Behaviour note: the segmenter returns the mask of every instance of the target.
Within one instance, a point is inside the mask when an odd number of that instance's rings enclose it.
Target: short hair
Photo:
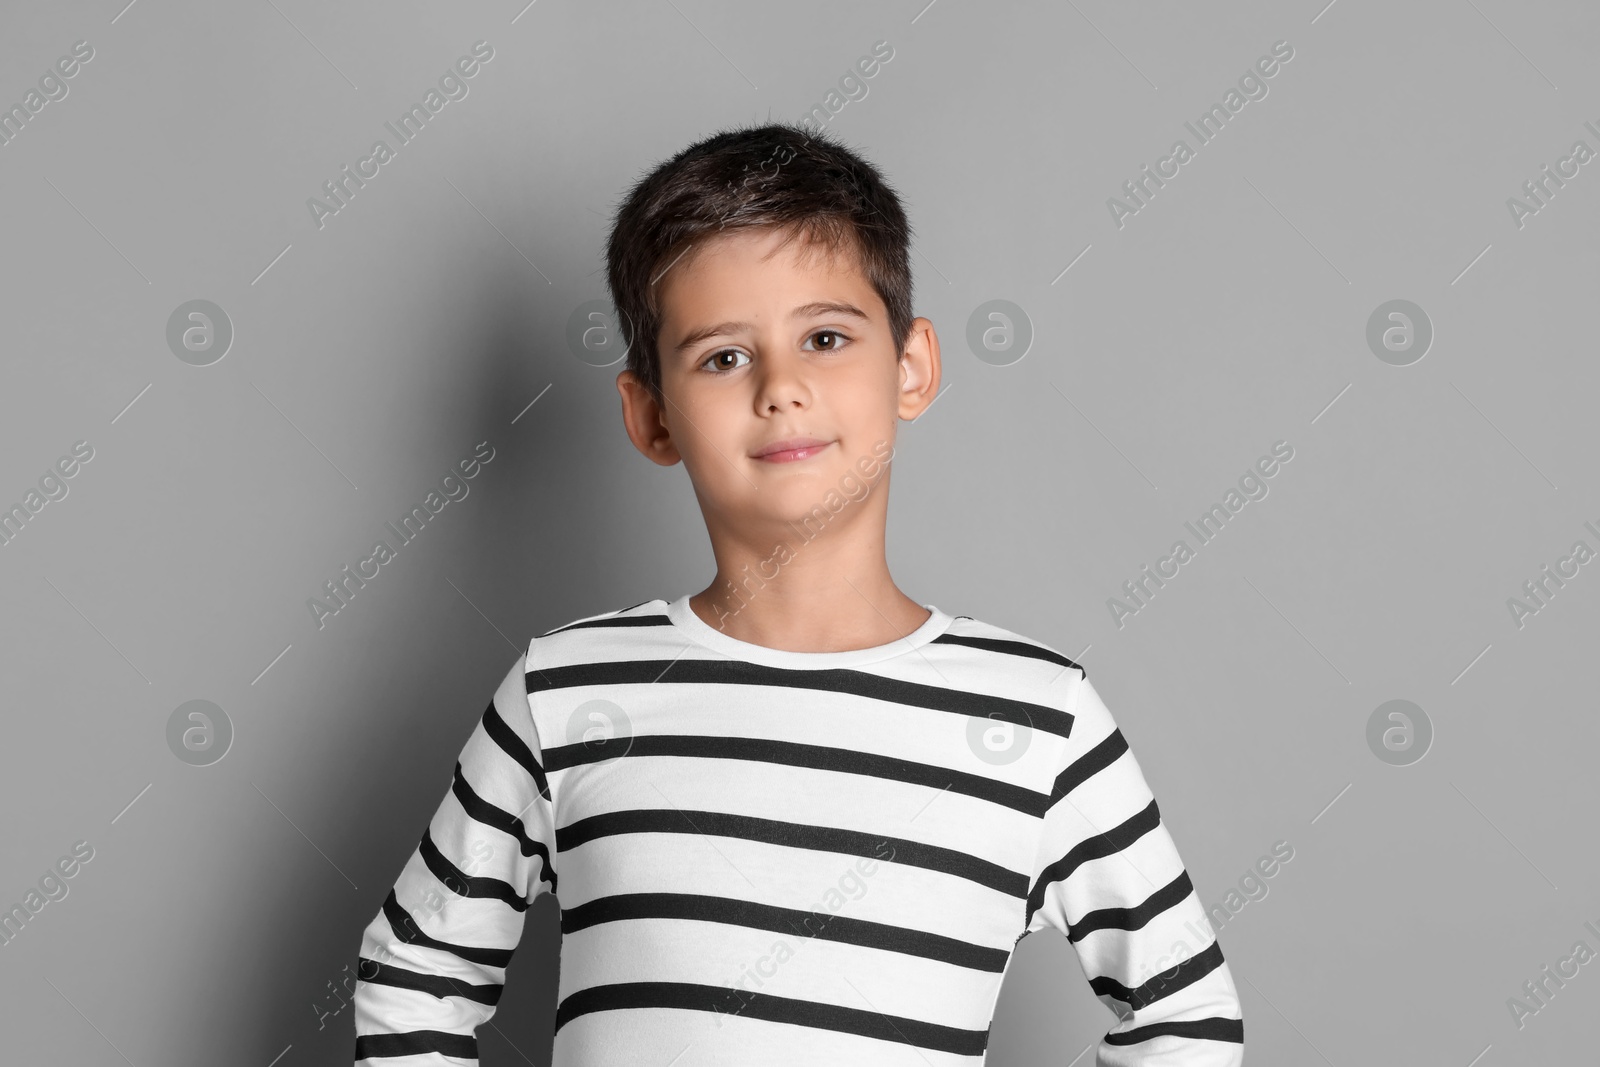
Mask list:
[[[637,181],[616,211],[607,246],[608,284],[628,353],[628,367],[656,400],[663,403],[658,342],[662,319],[657,282],[695,244],[729,230],[770,228],[786,233],[785,244],[799,237],[835,253],[849,250],[886,307],[897,358],[902,355],[913,317],[909,248],[912,232],[899,198],[879,170],[825,131],[781,123],[724,130],[687,147]]]

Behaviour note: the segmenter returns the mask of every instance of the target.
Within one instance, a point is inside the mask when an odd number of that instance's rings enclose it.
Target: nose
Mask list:
[[[805,371],[803,358],[797,354],[782,353],[777,355],[767,355],[761,360],[757,378],[758,382],[755,400],[758,411],[762,414],[810,406],[811,392]]]

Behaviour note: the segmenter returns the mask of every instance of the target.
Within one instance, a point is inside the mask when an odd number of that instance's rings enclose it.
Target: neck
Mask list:
[[[886,565],[882,518],[863,512],[854,516],[841,515],[819,532],[785,524],[777,531],[746,538],[712,535],[718,574],[708,587],[690,598],[690,607],[703,621],[733,638],[766,647],[798,652],[845,651],[888,644],[909,634],[928,620],[929,612],[897,588]]]

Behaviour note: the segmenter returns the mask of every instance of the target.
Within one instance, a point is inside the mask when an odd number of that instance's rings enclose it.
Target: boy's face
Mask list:
[[[657,282],[662,319],[658,343],[664,404],[658,407],[627,370],[617,376],[630,437],[643,454],[666,466],[683,459],[710,529],[736,533],[803,519],[831,491],[849,497],[866,481],[877,481],[893,446],[898,418],[916,418],[938,394],[939,346],[930,321],[915,319],[904,357],[897,360],[886,309],[848,249],[835,256],[798,238],[782,248],[779,231],[759,229],[720,233],[671,264]],[[818,447],[788,457],[759,458],[763,449],[798,438],[816,439]]]

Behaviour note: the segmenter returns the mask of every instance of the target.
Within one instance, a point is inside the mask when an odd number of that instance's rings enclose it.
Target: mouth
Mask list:
[[[829,447],[835,442],[809,437],[802,437],[771,442],[752,453],[752,458],[765,462],[784,463],[807,459]]]

